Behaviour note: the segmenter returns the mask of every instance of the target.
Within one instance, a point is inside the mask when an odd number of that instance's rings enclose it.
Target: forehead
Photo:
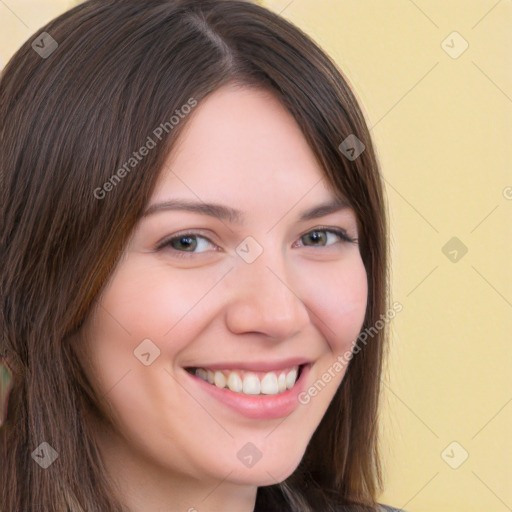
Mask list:
[[[289,205],[305,194],[312,195],[312,200],[333,198],[333,194],[321,167],[294,118],[271,92],[266,90],[228,85],[219,89],[200,102],[188,119],[177,143],[165,162],[153,200],[166,200],[170,194],[182,197],[226,199],[238,203],[240,209],[257,196],[266,204],[285,203]]]

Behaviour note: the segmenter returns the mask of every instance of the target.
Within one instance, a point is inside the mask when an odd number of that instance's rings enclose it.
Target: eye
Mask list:
[[[163,241],[157,248],[158,251],[165,248],[169,248],[179,257],[188,257],[192,254],[197,253],[201,253],[207,251],[209,245],[215,246],[209,239],[196,233],[182,233],[174,236]]]
[[[320,247],[332,245],[336,243],[336,238],[341,239],[341,242],[356,243],[357,239],[349,237],[345,230],[338,228],[319,227],[310,231],[301,237],[300,240],[303,245],[311,247]],[[313,242],[313,245],[308,245],[309,240]]]
[[[163,240],[156,248],[157,252],[164,249],[170,249],[175,257],[190,258],[195,254],[208,252],[208,246],[213,247],[213,251],[217,251],[219,248],[207,238],[195,232],[185,232],[176,234],[169,238]],[[325,247],[333,245],[340,241],[348,243],[357,243],[357,239],[349,237],[345,230],[337,228],[318,227],[301,236],[299,246],[314,247]],[[309,245],[310,240],[313,244]],[[298,247],[295,243],[294,247]]]

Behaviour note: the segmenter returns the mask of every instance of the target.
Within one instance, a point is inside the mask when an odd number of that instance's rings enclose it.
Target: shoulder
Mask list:
[[[389,506],[390,505],[379,504],[379,512],[407,512],[404,510],[400,509]]]
[[[377,508],[370,507],[361,505],[343,505],[335,510],[338,512],[351,512],[362,511],[383,512],[409,512],[403,509],[393,507],[385,504],[377,503]]]

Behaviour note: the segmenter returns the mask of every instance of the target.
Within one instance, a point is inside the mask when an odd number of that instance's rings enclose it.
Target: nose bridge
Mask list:
[[[305,326],[309,320],[309,315],[306,307],[297,291],[286,263],[286,257],[280,249],[266,247],[261,254],[249,263],[241,256],[231,277],[235,282],[234,290],[228,312],[228,320],[232,329],[237,332],[250,331],[263,332],[269,336],[278,338],[288,337]]]

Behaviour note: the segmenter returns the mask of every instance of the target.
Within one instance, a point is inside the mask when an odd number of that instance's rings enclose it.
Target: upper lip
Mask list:
[[[287,368],[309,364],[311,361],[305,358],[295,357],[297,358],[291,358],[273,361],[240,361],[208,363],[188,366],[188,368],[201,368],[213,370],[238,370],[261,372],[268,372],[287,369]]]

